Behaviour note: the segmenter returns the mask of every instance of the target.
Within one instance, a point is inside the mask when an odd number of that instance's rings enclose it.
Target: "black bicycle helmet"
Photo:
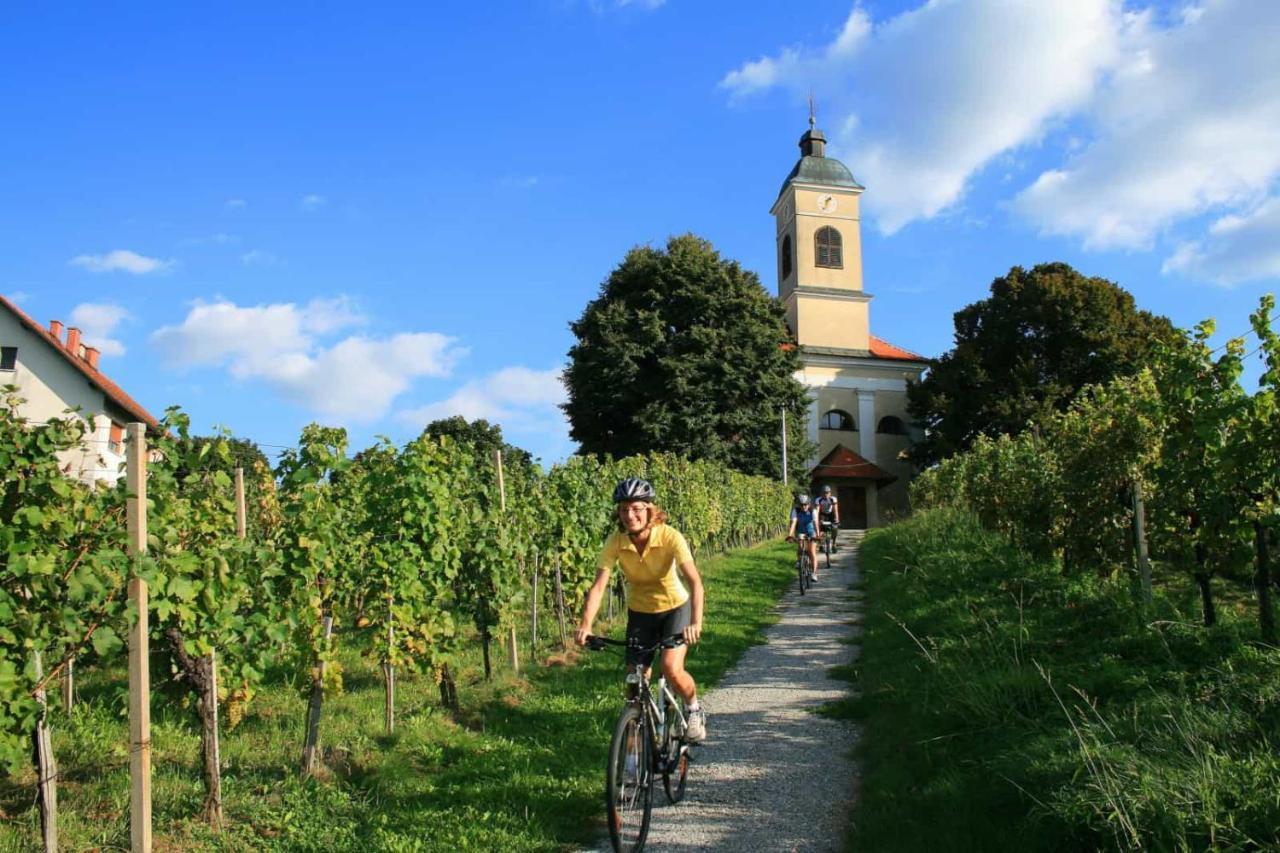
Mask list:
[[[832,493],[832,487],[829,485],[824,485],[822,488],[822,492],[824,495],[828,495]]]
[[[653,502],[657,496],[651,483],[644,479],[632,477],[620,481],[613,492],[613,500],[615,504],[619,503],[637,501]]]

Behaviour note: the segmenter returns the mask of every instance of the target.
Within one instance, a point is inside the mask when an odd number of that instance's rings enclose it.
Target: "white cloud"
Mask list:
[[[1181,220],[1215,210],[1246,210],[1257,204],[1280,173],[1280,63],[1277,59],[1276,34],[1280,29],[1280,4],[1250,0],[1208,0],[1169,29],[1143,28],[1128,61],[1102,88],[1090,116],[1096,128],[1095,137],[1060,168],[1047,170],[1017,198],[1016,206],[1045,233],[1078,236],[1090,248],[1150,248],[1159,234]],[[1182,258],[1170,263],[1187,268]]]
[[[30,294],[25,291],[13,291],[8,294],[8,299],[15,304],[21,305],[30,299]]]
[[[617,0],[617,5],[620,7],[634,6],[640,8],[650,10],[656,9],[664,5],[667,0]]]
[[[300,206],[305,210],[314,210],[324,206],[327,202],[326,197],[318,194],[308,194],[301,199]]]
[[[397,417],[407,424],[422,427],[437,419],[460,415],[469,420],[481,418],[518,430],[537,430],[564,433],[564,418],[558,407],[567,398],[562,379],[562,367],[541,371],[519,366],[503,368],[483,379],[466,383],[445,400],[401,412]]]
[[[174,266],[174,262],[148,257],[129,250],[117,249],[101,255],[80,255],[70,260],[70,264],[92,272],[103,272],[122,271],[137,275],[168,271]]]
[[[346,298],[327,300],[315,300],[303,306],[285,303],[242,307],[228,301],[195,304],[181,324],[159,328],[151,340],[173,367],[225,366],[236,380],[265,382],[285,398],[327,416],[354,421],[373,421],[383,416],[394,399],[420,377],[447,377],[463,352],[450,337],[436,333],[401,333],[381,340],[353,334],[327,346],[321,338],[365,321]]]
[[[1225,285],[1232,285],[1248,281],[1280,277],[1280,197],[1271,197],[1248,213],[1224,215],[1211,225],[1205,238],[1182,244],[1163,266],[1163,272],[1179,272]]]
[[[83,303],[74,307],[69,316],[69,325],[80,329],[82,334],[82,342],[87,346],[97,347],[103,356],[120,356],[126,352],[126,348],[122,342],[111,336],[120,323],[129,317],[129,312],[121,306],[108,303]]]
[[[226,208],[231,209],[239,209],[247,207],[247,201],[242,198],[230,198],[224,203]]]
[[[780,86],[802,95],[816,89],[831,126],[834,153],[844,158],[869,190],[865,201],[880,230],[890,234],[913,220],[932,218],[960,200],[970,178],[999,155],[1040,138],[1051,123],[1086,104],[1100,75],[1117,60],[1124,26],[1119,0],[1076,0],[1070,3],[1031,3],[1012,0],[935,0],[873,26],[866,12],[855,5],[836,37],[819,48],[793,47],[746,64],[726,75],[720,83],[735,99]]]
[[[279,259],[272,253],[264,250],[254,249],[244,253],[240,256],[241,262],[246,266],[273,266]]]

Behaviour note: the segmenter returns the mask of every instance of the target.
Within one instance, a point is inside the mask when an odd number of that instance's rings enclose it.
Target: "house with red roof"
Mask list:
[[[159,430],[157,419],[99,370],[100,351],[83,343],[80,330],[54,319],[46,329],[6,298],[0,295],[0,386],[15,385],[23,402],[19,413],[29,422],[42,422],[73,411],[89,425],[84,447],[61,454],[63,469],[68,475],[89,483],[103,481],[112,484],[120,477],[124,460],[124,434],[127,423],[143,422],[149,430]]]
[[[859,528],[878,526],[887,513],[906,510],[908,503],[908,483],[915,470],[902,454],[918,436],[907,412],[907,384],[918,381],[929,360],[871,334],[869,316],[872,296],[863,289],[860,225],[860,198],[865,189],[842,162],[825,155],[825,137],[810,118],[810,127],[800,140],[801,156],[784,183],[770,212],[775,216],[779,295],[786,308],[788,326],[801,352],[803,366],[796,377],[809,390],[810,406],[806,427],[817,453],[810,461],[810,481],[801,486],[815,491],[829,484],[839,498],[842,527]]]

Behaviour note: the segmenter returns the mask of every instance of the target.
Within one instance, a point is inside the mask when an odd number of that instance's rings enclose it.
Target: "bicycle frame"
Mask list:
[[[640,710],[642,721],[651,743],[654,760],[653,769],[662,771],[662,762],[674,763],[675,757],[662,755],[663,732],[659,732],[659,727],[665,720],[664,707],[673,708],[681,732],[687,725],[687,720],[679,703],[669,687],[665,674],[661,674],[656,684],[656,692],[647,672],[651,666],[638,662],[632,665],[624,680],[627,687],[626,703],[637,706]],[[588,641],[588,647],[596,640],[599,648],[605,645],[627,646],[627,643],[600,637],[591,637]],[[647,651],[658,651],[662,649],[675,647],[668,638]]]

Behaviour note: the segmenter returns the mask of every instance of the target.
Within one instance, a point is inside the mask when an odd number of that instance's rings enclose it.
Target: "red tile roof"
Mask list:
[[[159,429],[159,423],[150,413],[100,371],[92,367],[81,357],[68,351],[63,343],[46,328],[38,323],[4,296],[0,296],[0,305],[6,308],[24,325],[31,331],[40,337],[86,377],[91,384],[100,389],[109,400],[153,429]]]
[[[812,472],[811,477],[812,481],[846,478],[869,479],[886,483],[894,481],[897,477],[888,473],[852,450],[838,444],[825,456]]]
[[[925,362],[929,360],[917,354],[901,348],[871,334],[870,339],[870,351],[873,357],[888,359],[921,362]]]

